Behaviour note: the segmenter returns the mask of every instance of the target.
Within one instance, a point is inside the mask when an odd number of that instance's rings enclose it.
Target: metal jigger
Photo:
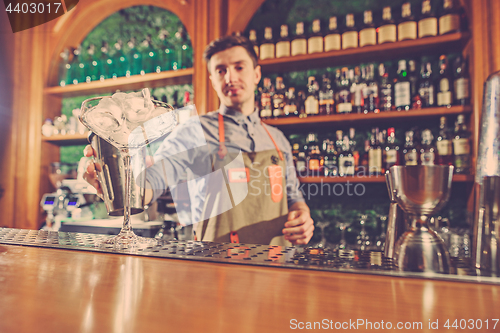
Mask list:
[[[450,273],[451,264],[449,254],[443,241],[428,225],[428,219],[442,208],[449,199],[453,173],[453,166],[393,166],[390,170],[390,176],[397,203],[408,215],[411,221],[409,228],[398,240],[395,247],[395,265],[402,271],[445,273]]]

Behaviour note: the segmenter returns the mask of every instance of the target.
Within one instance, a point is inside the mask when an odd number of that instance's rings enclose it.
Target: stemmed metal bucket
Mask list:
[[[428,219],[439,211],[448,201],[450,194],[453,172],[453,166],[394,166],[390,168],[388,185],[395,201],[408,216],[411,222],[406,228],[407,229],[397,241],[394,247],[394,255],[395,263],[400,270],[405,271],[423,272],[450,273],[451,262],[448,251],[442,239],[429,227]]]

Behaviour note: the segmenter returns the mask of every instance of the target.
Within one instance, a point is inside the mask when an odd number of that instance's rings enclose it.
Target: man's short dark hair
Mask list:
[[[247,52],[252,60],[254,67],[258,66],[257,65],[257,56],[254,49],[251,41],[245,37],[240,35],[231,35],[222,37],[211,42],[206,48],[203,55],[204,58],[208,65],[212,56],[217,53],[236,46],[242,46]]]

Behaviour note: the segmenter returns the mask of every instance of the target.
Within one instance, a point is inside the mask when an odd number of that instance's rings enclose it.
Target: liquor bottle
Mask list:
[[[73,58],[71,62],[71,69],[69,73],[71,78],[71,82],[74,84],[85,82],[85,78],[84,71],[85,66],[84,62],[80,59],[81,53],[81,46],[79,46],[73,50]]]
[[[65,86],[70,83],[68,80],[68,71],[71,67],[69,63],[69,54],[70,50],[66,47],[60,54],[59,69],[58,73],[59,85],[61,86]]]
[[[409,110],[411,106],[411,86],[410,82],[408,78],[407,66],[406,60],[399,60],[398,64],[397,79],[394,85],[394,102],[396,110],[400,111],[403,110]]]
[[[404,165],[408,166],[413,165],[418,165],[418,150],[414,142],[414,132],[412,131],[407,131],[405,134],[405,143],[403,149]]]
[[[323,52],[324,48],[323,41],[323,36],[321,30],[321,21],[318,19],[314,19],[312,25],[312,33],[309,38],[308,40],[308,44],[307,49],[309,54]]]
[[[393,107],[393,84],[391,79],[387,68],[384,63],[379,63],[379,69],[380,87],[379,91],[380,111],[391,111]]]
[[[297,165],[298,155],[300,151],[300,144],[299,142],[295,142],[290,139],[289,141],[291,142],[292,148],[292,156],[294,167],[297,168]]]
[[[250,40],[252,44],[257,57],[258,59],[259,57],[259,48],[257,40],[257,35],[256,30],[250,30],[249,33],[249,40]]]
[[[273,117],[277,118],[280,117],[284,116],[285,94],[285,88],[282,77],[277,77],[276,79],[275,90],[274,94],[272,95]]]
[[[363,107],[363,113],[367,114],[368,113],[380,113],[379,102],[379,94],[378,96],[379,89],[378,84],[375,79],[375,69],[373,64],[368,64],[365,68],[365,83],[363,93],[363,100],[364,98]]]
[[[342,148],[338,156],[339,176],[354,176],[355,172],[355,162],[354,157],[352,152],[352,148],[349,144],[349,137],[345,134],[342,141]]]
[[[302,152],[299,152],[296,164],[296,170],[299,177],[302,177],[307,176],[307,165],[306,156],[304,151],[300,151]]]
[[[296,97],[297,102],[298,114],[299,118],[303,118],[308,116],[307,115],[305,111],[305,106],[306,94],[303,90],[299,90],[297,94],[297,99]]]
[[[141,45],[142,47],[142,66],[140,74],[143,75],[147,73],[151,73],[156,72],[155,64],[159,61],[157,60],[158,56],[156,50],[152,47],[151,43],[152,43],[150,34],[148,35]]]
[[[168,39],[168,30],[162,29],[159,34],[160,46],[158,61],[155,71],[158,72],[164,71],[168,71],[173,69],[173,64],[174,50],[171,44]]]
[[[86,74],[86,82],[97,81],[99,80],[99,72],[101,67],[100,63],[100,59],[97,56],[95,50],[95,46],[94,44],[90,44],[87,50],[88,60],[89,58]]]
[[[290,56],[290,40],[288,34],[288,26],[286,25],[281,25],[280,30],[280,37],[277,42],[276,45],[276,58],[286,57]]]
[[[175,70],[179,69],[188,68],[192,66],[193,51],[189,39],[189,37],[185,31],[185,29],[181,26],[175,34],[176,46],[175,48],[176,52],[175,51],[176,58],[173,65],[173,69]]]
[[[307,116],[310,116],[319,114],[319,105],[317,84],[314,76],[310,76],[308,79],[308,91],[306,99],[304,103],[305,105],[305,112]]]
[[[322,175],[328,177],[334,177],[338,176],[338,153],[333,142],[329,140],[324,140],[323,145],[325,153],[324,154],[323,170]]]
[[[319,146],[319,144],[316,133],[309,133],[307,140],[308,144],[308,154],[306,157],[307,164],[308,176],[320,176],[321,166],[321,156]]]
[[[102,81],[111,77],[110,73],[112,72],[112,68],[114,65],[114,59],[109,56],[110,50],[108,43],[105,41],[103,41],[102,44],[100,51],[99,69],[98,70],[99,76],[99,80]],[[109,64],[108,62],[109,59]]]
[[[430,129],[423,129],[421,136],[421,145],[419,151],[420,155],[420,159],[419,164],[422,165],[435,165],[437,161],[436,160],[436,154],[437,154],[436,150],[437,150],[433,143],[434,138]]]
[[[432,9],[431,0],[423,0],[422,3],[420,19],[418,22],[418,37],[421,38],[426,37],[437,36],[438,32],[438,20]]]
[[[361,67],[357,66],[353,69],[349,69],[349,76],[351,84],[350,90],[351,92],[352,112],[355,113],[363,113],[363,100],[364,102],[363,93],[366,84],[364,79],[365,75],[365,67],[363,67],[363,74],[362,76],[360,68]]]
[[[457,116],[457,121],[455,127],[455,131],[453,140],[454,158],[455,173],[460,174],[469,174],[471,166],[470,151],[470,134],[467,129],[467,125],[465,123],[465,116],[461,114]]]
[[[431,107],[435,106],[435,88],[434,83],[431,79],[432,71],[432,67],[430,62],[425,62],[421,64],[421,78],[419,84],[418,95],[420,96],[421,106],[422,108]]]
[[[392,14],[391,7],[388,6],[383,8],[382,15],[382,22],[378,29],[378,43],[380,44],[388,42],[396,42],[397,34],[397,28],[394,20],[393,19]]]
[[[115,78],[119,77],[130,76],[131,70],[131,63],[127,62],[127,58],[124,54],[122,49],[123,43],[120,38],[114,45],[115,50],[113,54],[108,58],[107,63],[109,67],[111,64],[110,71],[110,77]]]
[[[261,105],[260,116],[263,120],[264,119],[272,117],[273,113],[272,106],[272,92],[273,94],[271,79],[266,77],[263,81],[263,87],[261,95]]]
[[[296,31],[295,38],[292,40],[291,45],[291,56],[293,56],[307,54],[307,40],[305,36],[304,29],[304,23],[299,21],[296,25]]]
[[[132,75],[139,75],[141,72],[142,62],[142,58],[140,52],[137,50],[136,45],[136,41],[134,37],[132,37],[127,44],[129,50],[127,54],[128,56],[128,60],[129,64],[131,70],[127,71],[126,76],[128,77]]]
[[[336,136],[335,147],[336,151],[340,154],[341,150],[342,152],[343,138],[343,131],[341,130],[337,130],[336,132]]]
[[[296,116],[300,115],[298,113],[297,98],[295,95],[295,89],[294,87],[290,87],[286,95],[285,101],[284,112],[284,116]]]
[[[355,172],[358,170],[359,164],[359,160],[360,156],[359,155],[359,151],[356,150],[356,143],[357,143],[355,139],[355,129],[356,128],[353,127],[349,128],[349,146],[354,158],[354,162]]]
[[[387,138],[387,130],[383,129],[385,130],[379,131],[379,144],[382,150],[382,163],[381,174],[384,174],[385,172],[384,166],[385,156],[385,149]]]
[[[333,16],[329,18],[329,29],[327,34],[324,38],[324,44],[325,52],[337,50],[341,50],[341,37],[340,33],[338,29],[338,24],[337,17]]]
[[[354,14],[351,13],[346,15],[346,22],[344,31],[342,34],[342,49],[354,48],[358,47],[358,32],[355,26],[355,21]]]
[[[372,130],[370,142],[370,148],[368,158],[369,158],[368,165],[369,175],[378,175],[382,174],[382,148],[379,142],[379,128],[375,126]]]
[[[453,165],[453,159],[452,142],[451,137],[448,130],[446,117],[442,116],[440,119],[439,134],[436,140],[436,146],[438,155],[437,160],[437,165]]]
[[[417,38],[417,23],[412,13],[411,2],[407,2],[402,4],[402,9],[401,20],[398,26],[398,41],[408,40],[412,40]]]
[[[342,68],[340,77],[337,83],[338,94],[337,99],[338,97],[337,104],[337,113],[352,113],[351,95],[349,77],[349,69],[346,67]]]
[[[389,170],[392,166],[396,165],[400,165],[400,148],[398,144],[397,146],[395,135],[395,129],[392,127],[387,129],[387,143],[384,149],[384,154],[383,158],[384,162],[383,164],[385,171]]]
[[[421,106],[421,102],[418,93],[418,82],[419,80],[416,69],[416,64],[415,60],[409,60],[408,63],[408,79],[410,83],[410,95],[411,101],[412,103],[411,108],[420,108]]]
[[[360,167],[358,171],[358,175],[366,175],[368,174],[369,166],[369,156],[370,144],[370,140],[365,140],[364,148],[364,152],[362,157],[360,159]]]
[[[443,5],[442,11],[441,15],[439,19],[439,35],[456,32],[460,31],[460,14],[459,9],[456,5],[454,0],[444,0]]]
[[[363,14],[363,27],[359,33],[359,46],[361,47],[371,45],[377,45],[377,35],[375,26],[373,22],[373,16],[371,10],[366,10]]]
[[[266,27],[265,29],[264,40],[260,46],[260,60],[275,58],[275,45],[273,41],[272,27]]]
[[[469,75],[468,71],[467,60],[460,55],[454,61],[455,65],[454,74],[455,72],[454,85],[454,104],[459,105],[469,105],[470,101],[469,92]]]
[[[260,117],[261,111],[261,95],[263,88],[259,86],[256,86],[254,93],[254,106]]]
[[[445,106],[449,107],[452,103],[452,84],[451,77],[449,69],[448,62],[446,55],[441,55],[439,59],[439,68],[440,68],[437,87],[437,106]]]
[[[334,114],[335,112],[334,92],[331,86],[331,82],[327,74],[323,74],[323,79],[322,88],[319,92],[319,113],[323,115],[328,114]]]

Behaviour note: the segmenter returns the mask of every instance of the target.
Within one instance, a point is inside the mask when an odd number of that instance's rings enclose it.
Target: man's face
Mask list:
[[[221,101],[225,106],[242,111],[243,107],[251,104],[253,112],[254,94],[255,88],[261,78],[260,65],[254,68],[252,60],[246,50],[241,46],[236,46],[214,54],[211,58],[209,62],[210,77],[213,87]]]

